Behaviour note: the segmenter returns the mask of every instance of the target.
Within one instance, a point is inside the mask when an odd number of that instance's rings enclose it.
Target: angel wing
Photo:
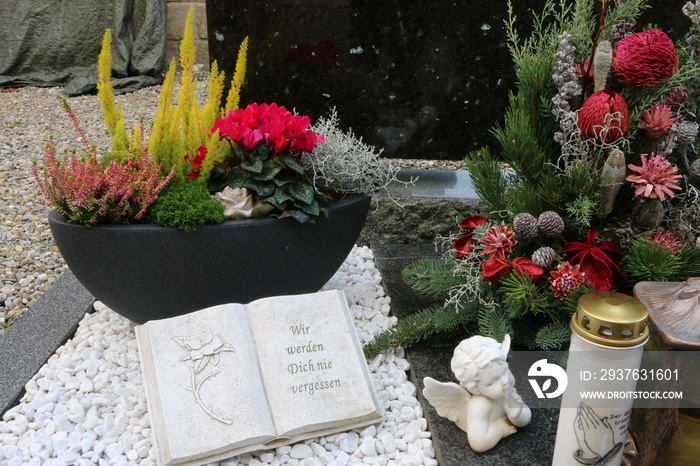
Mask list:
[[[446,418],[455,423],[462,429],[466,431],[466,407],[472,395],[463,387],[453,382],[443,383],[437,381],[428,376],[423,379],[424,384],[423,395],[436,410],[439,415]]]

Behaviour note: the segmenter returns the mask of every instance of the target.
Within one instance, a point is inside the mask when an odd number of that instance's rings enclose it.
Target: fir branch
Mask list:
[[[512,322],[506,311],[502,307],[497,307],[494,309],[488,309],[484,308],[479,311],[478,320],[479,333],[484,336],[488,336],[502,342],[506,334],[513,334]]]
[[[425,259],[421,259],[407,266],[402,272],[403,279],[409,287],[418,292],[433,297],[446,299],[451,289],[463,283],[461,277],[455,275],[454,270],[455,266],[453,260]]]
[[[565,345],[570,341],[571,329],[568,321],[561,321],[559,322],[553,322],[542,327],[537,333],[535,339],[535,345],[542,350],[549,351],[564,349]]]
[[[436,332],[436,327],[434,317],[436,313],[444,313],[449,308],[451,312],[456,313],[454,307],[447,308],[442,306],[438,305],[422,310],[399,321],[396,327],[384,331],[376,335],[372,341],[364,345],[363,350],[365,357],[370,359],[385,351],[399,347],[406,347],[427,339]]]

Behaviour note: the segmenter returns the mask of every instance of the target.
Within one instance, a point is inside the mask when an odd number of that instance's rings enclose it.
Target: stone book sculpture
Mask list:
[[[185,315],[151,322],[135,327],[158,462],[163,465],[183,464],[200,465],[252,451],[268,449],[310,438],[382,422],[384,418],[342,291],[334,290],[310,294],[264,298],[246,305],[234,304],[219,305]]]

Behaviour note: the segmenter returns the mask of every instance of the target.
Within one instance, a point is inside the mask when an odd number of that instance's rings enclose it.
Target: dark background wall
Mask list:
[[[207,0],[207,14],[210,58],[217,61],[231,75],[240,42],[246,35],[250,36],[247,83],[242,95],[242,103],[275,101],[315,118],[336,107],[344,129],[350,127],[367,142],[383,148],[385,156],[430,159],[461,159],[470,151],[484,145],[495,145],[490,132],[494,122],[502,118],[510,90],[515,86],[511,60],[507,48],[503,21],[507,16],[507,2],[503,0],[448,1],[444,0]],[[642,23],[655,22],[668,32],[688,30],[689,20],[679,12],[685,0],[652,0],[654,14],[643,19]],[[544,2],[540,0],[513,1],[519,32],[526,37],[534,12],[539,13]]]

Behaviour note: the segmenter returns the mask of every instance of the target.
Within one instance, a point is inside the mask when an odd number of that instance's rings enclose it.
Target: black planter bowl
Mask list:
[[[364,225],[371,199],[362,195],[352,195],[330,205],[327,218],[321,218],[312,224],[301,224],[292,219],[250,219],[229,221],[190,232],[148,224],[84,226],[69,222],[56,211],[49,212],[49,224],[58,248],[71,271],[88,291],[114,311],[137,323],[184,314],[218,304],[235,302],[242,303],[269,296],[316,292],[334,275],[352,249]]]

